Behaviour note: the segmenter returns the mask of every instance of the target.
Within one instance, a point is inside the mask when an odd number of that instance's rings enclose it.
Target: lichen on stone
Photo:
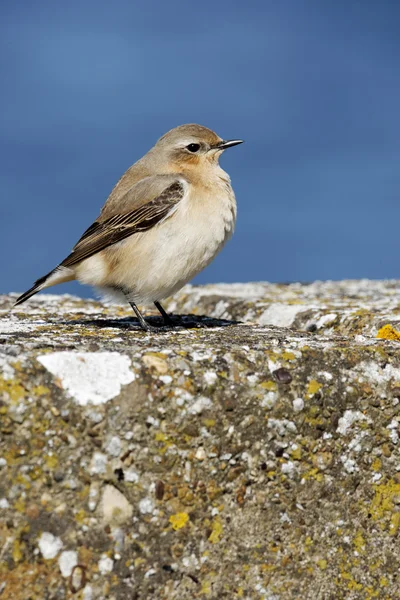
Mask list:
[[[397,334],[399,318],[399,282],[346,281],[283,285],[263,283],[186,287],[165,305],[182,316],[183,328],[155,335],[143,333],[127,308],[66,296],[40,295],[10,313],[14,295],[0,297],[0,600],[33,600],[75,598],[80,600],[140,598],[182,600],[198,598],[310,599],[325,598],[400,598],[398,575],[400,522],[400,358]],[[148,317],[153,324],[162,325],[155,311]]]

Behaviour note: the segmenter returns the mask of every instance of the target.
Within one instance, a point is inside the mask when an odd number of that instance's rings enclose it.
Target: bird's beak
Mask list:
[[[240,140],[236,139],[237,140],[222,140],[216,147],[219,149],[224,150],[226,149],[242,143],[243,143],[244,140]]]

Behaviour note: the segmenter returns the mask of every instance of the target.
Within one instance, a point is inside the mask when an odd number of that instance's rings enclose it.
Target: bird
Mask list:
[[[196,124],[185,124],[172,129],[162,136],[150,150],[127,170],[115,185],[96,220],[83,234],[68,256],[50,272],[37,280],[31,288],[17,298],[15,306],[19,305],[41,290],[62,283],[74,280],[95,287],[99,292],[130,304],[145,332],[156,332],[173,328],[173,321],[162,306],[161,301],[175,293],[207,266],[219,252],[232,235],[235,226],[237,210],[235,196],[229,175],[219,166],[219,158],[224,151],[243,142],[239,139],[225,140],[209,128]],[[163,317],[164,327],[156,327],[148,323],[136,305],[154,304]]]

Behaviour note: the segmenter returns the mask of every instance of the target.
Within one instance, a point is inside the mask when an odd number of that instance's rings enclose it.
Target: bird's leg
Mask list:
[[[173,328],[174,323],[170,315],[169,315],[158,301],[155,301],[154,304],[161,314],[163,318],[165,324]],[[181,317],[177,317],[179,318],[180,328],[185,328],[184,322],[189,326],[193,324],[195,328],[205,328],[208,326],[202,322],[196,321],[191,322],[190,320],[184,321]]]
[[[165,310],[160,303],[161,302],[155,301],[154,304],[162,316],[165,324],[171,326],[173,326],[173,322],[170,316]]]
[[[168,330],[166,327],[161,328],[155,327],[147,323],[137,306],[134,302],[129,302],[129,303],[134,311],[139,321],[141,327],[144,331],[156,333]]]

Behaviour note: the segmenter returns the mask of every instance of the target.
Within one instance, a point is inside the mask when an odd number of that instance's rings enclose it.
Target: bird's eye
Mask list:
[[[195,143],[191,143],[186,147],[190,152],[195,153],[200,149],[200,144]]]

